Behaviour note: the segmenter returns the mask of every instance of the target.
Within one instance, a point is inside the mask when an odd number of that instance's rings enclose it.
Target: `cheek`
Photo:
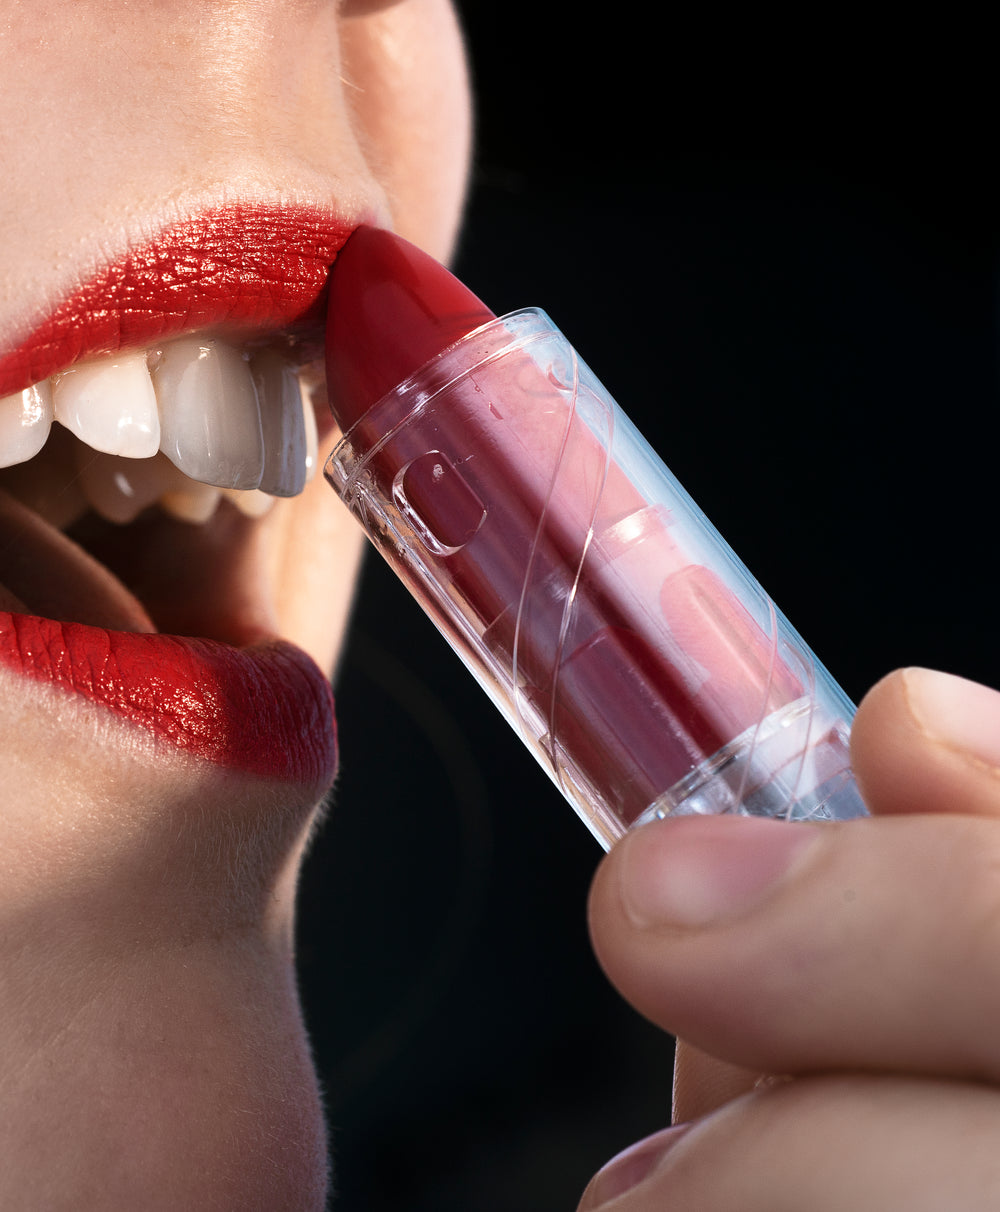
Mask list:
[[[397,232],[444,261],[453,248],[464,198],[471,144],[471,106],[463,43],[452,8],[446,0],[407,0],[384,10],[342,20],[344,73],[353,103],[358,136],[370,168],[388,196]]]

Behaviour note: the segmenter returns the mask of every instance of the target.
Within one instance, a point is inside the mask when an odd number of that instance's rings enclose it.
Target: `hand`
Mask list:
[[[1000,820],[1000,693],[948,675],[906,669],[879,682],[860,707],[852,737],[853,766],[874,819],[812,827],[745,818],[689,818],[657,822],[629,835],[604,859],[591,892],[591,928],[596,951],[612,982],[647,1017],[695,1046],[679,1048],[674,1127],[634,1147],[595,1176],[578,1211],[665,1212],[667,1208],[751,1212],[902,1209],[912,1212],[1000,1208]]]

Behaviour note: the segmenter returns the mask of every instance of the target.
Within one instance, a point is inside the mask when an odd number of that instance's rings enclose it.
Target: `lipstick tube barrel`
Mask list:
[[[854,707],[544,313],[530,309],[490,322],[455,343],[375,404],[347,433],[327,462],[326,476],[409,589],[603,845],[608,846],[634,824],[668,814],[731,812],[797,819],[842,819],[865,814],[849,767],[848,735]]]

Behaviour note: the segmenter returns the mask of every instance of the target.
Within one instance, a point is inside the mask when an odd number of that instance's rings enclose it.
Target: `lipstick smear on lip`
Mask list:
[[[319,784],[330,781],[336,769],[337,751],[332,692],[326,678],[308,656],[291,644],[274,641],[239,650],[210,640],[112,631],[32,616],[0,613],[0,665],[97,703],[192,755],[225,767],[270,779]]]
[[[356,224],[313,209],[252,206],[214,208],[164,228],[154,240],[130,250],[119,262],[104,266],[54,310],[18,348],[0,358],[0,396],[19,391],[85,358],[148,345],[158,340],[201,329],[228,326],[235,330],[320,329],[329,267]]]

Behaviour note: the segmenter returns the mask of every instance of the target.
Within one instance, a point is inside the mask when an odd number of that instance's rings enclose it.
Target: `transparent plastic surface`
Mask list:
[[[325,475],[409,589],[603,845],[608,846],[635,823],[670,814],[732,812],[795,819],[840,819],[865,814],[849,766],[847,740],[854,707],[544,313],[530,309],[501,318],[469,334],[382,399],[346,434],[329,459]]]

